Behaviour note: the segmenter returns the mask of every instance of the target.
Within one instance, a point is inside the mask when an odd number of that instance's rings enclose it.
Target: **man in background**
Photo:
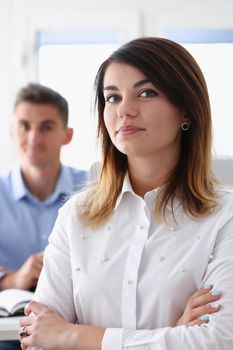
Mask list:
[[[19,163],[5,176],[0,177],[0,291],[9,288],[15,288],[29,290],[35,288],[43,263],[43,253],[59,209],[69,194],[80,189],[87,179],[87,172],[62,165],[60,159],[61,146],[70,143],[74,131],[68,127],[68,104],[65,98],[55,91],[40,84],[30,84],[20,90],[15,101],[13,122],[11,128],[11,135],[19,154]],[[0,349],[20,349],[19,342],[0,342]]]

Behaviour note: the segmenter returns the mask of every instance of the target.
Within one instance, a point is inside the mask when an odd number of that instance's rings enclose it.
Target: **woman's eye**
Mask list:
[[[158,95],[159,94],[155,91],[151,89],[148,89],[143,91],[140,93],[141,98],[142,97],[153,97]]]
[[[116,95],[109,95],[111,96],[107,96],[105,99],[106,102],[112,103],[116,102],[120,100],[120,97]]]

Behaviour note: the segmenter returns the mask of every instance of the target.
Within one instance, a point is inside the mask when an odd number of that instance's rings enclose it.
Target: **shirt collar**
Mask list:
[[[62,166],[61,169],[54,191],[43,203],[49,204],[53,202],[59,197],[62,195],[67,195],[73,192],[73,180],[71,172],[70,172],[68,167]],[[20,166],[21,165],[16,165],[12,171],[12,183],[13,195],[15,199],[15,200],[19,200],[25,197],[27,197],[35,200],[36,201],[40,202],[38,199],[33,196],[27,188],[24,182],[21,171]]]
[[[21,172],[20,166],[18,165],[17,165],[13,168],[12,173],[12,190],[15,200],[19,200],[24,197],[26,197],[29,193],[24,183],[23,178]]]
[[[128,173],[126,173],[123,183],[122,189],[121,192],[118,197],[115,205],[114,212],[117,209],[125,193],[130,192],[130,193],[134,193],[131,185]]]
[[[115,211],[119,205],[123,198],[126,193],[130,193],[135,196],[141,199],[143,199],[135,193],[132,187],[129,176],[128,172],[127,172],[124,179],[121,193],[120,194],[118,197],[114,210]],[[147,203],[147,199],[151,201],[153,200],[154,201],[159,188],[157,188],[153,190],[146,193],[143,200],[145,200]]]
[[[130,193],[135,196],[139,197],[141,200],[142,198],[137,195],[134,191],[131,184],[128,172],[127,172],[124,179],[121,193],[120,194],[117,199],[116,204],[114,210],[115,211],[119,205],[123,198],[126,193]],[[158,187],[146,193],[143,199],[144,200],[146,201],[144,202],[150,203],[154,202],[158,193],[160,189],[160,187]],[[174,211],[180,206],[180,202],[178,198],[176,197],[174,200],[173,207],[173,211]],[[172,211],[172,207],[171,200],[168,201],[167,208],[168,210]]]
[[[61,170],[57,181],[55,189],[54,194],[57,194],[57,196],[62,195],[68,195],[72,193],[74,189],[74,185],[73,181],[72,172],[71,172],[69,167],[65,166],[61,166]]]

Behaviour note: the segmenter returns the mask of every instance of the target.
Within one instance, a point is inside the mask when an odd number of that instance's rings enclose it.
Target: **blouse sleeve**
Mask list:
[[[36,290],[34,299],[47,306],[60,314],[65,319],[73,323],[77,323],[77,317],[73,300],[72,279],[72,275],[70,259],[70,252],[68,238],[65,228],[66,222],[66,214],[68,209],[63,207],[59,211],[58,216],[51,234],[49,238],[49,243],[44,252],[44,263],[45,269],[43,266]]]
[[[138,330],[110,328],[106,329],[102,344],[102,350],[188,350],[233,350],[233,220],[231,217],[219,233],[213,252],[213,257],[210,261],[205,272],[201,285],[206,284],[211,284],[222,293],[219,302],[222,308],[216,313],[209,315],[209,322],[200,326],[186,326],[168,327],[151,330]]]

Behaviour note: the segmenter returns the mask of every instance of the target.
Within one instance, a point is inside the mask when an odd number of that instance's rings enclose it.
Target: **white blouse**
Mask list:
[[[178,201],[175,204],[175,221],[169,205],[167,211],[167,222],[160,224],[153,217],[153,204],[156,199],[157,190],[147,192],[143,200],[133,192],[127,176],[113,214],[108,223],[95,230],[86,228],[78,218],[75,212],[76,205],[83,193],[75,195],[61,208],[46,249],[44,265],[39,281],[35,299],[57,311],[70,322],[106,328],[102,344],[102,350],[118,350],[122,349],[133,350],[233,350],[233,190],[227,189],[218,191],[221,206],[206,218],[193,220],[186,215]],[[176,326],[176,322],[182,314],[188,298],[199,288],[206,284],[210,284],[222,294],[220,301],[221,310],[209,316],[209,322],[200,326]]]

